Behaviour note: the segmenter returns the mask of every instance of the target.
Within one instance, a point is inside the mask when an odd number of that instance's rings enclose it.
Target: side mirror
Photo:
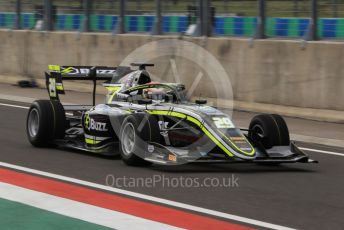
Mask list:
[[[143,105],[152,104],[152,100],[150,99],[139,99],[138,102],[138,104]]]
[[[207,100],[205,99],[197,99],[196,98],[195,103],[199,105],[207,104]]]

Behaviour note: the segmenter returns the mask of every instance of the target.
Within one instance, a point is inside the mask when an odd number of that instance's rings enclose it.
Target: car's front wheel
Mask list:
[[[275,146],[286,146],[290,144],[289,131],[285,121],[280,115],[272,114],[261,114],[254,117],[251,121],[249,128],[249,135],[250,139],[255,140],[253,141],[259,142],[265,147],[263,148],[269,149]]]
[[[142,121],[141,116],[136,116],[130,115],[123,121],[120,132],[120,146],[119,146],[121,158],[127,165],[134,166],[146,166],[152,164],[149,162],[144,160],[146,148],[147,143],[146,142],[149,135],[149,131],[144,125],[140,128],[140,124]]]

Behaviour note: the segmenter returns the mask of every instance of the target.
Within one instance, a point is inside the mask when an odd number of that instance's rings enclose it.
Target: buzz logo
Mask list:
[[[91,71],[90,70],[89,68],[71,67],[60,67],[62,75],[63,74],[71,74],[69,75],[76,74],[87,74]],[[116,70],[114,69],[97,69],[97,74],[115,74],[116,72]]]
[[[85,121],[85,125],[86,129],[90,130],[101,131],[108,131],[108,129],[106,127],[106,123],[101,122],[97,122],[91,118],[90,120],[88,113],[87,115],[86,113]]]

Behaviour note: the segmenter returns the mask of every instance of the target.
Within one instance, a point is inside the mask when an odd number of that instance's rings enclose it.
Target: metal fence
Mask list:
[[[135,33],[165,34],[172,33],[183,33],[193,36],[239,36],[261,38],[273,37],[294,38],[303,38],[308,40],[327,39],[344,39],[344,0],[204,0],[0,0],[0,28],[14,29],[57,30],[88,32]]]

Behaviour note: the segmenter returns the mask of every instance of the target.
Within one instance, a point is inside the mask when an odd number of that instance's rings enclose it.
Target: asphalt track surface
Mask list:
[[[306,152],[314,159],[318,160],[320,164],[293,164],[277,166],[268,166],[241,164],[184,165],[172,167],[160,166],[152,166],[148,168],[136,168],[125,166],[117,156],[112,158],[98,156],[80,152],[61,149],[35,148],[30,145],[26,138],[25,125],[27,110],[23,108],[5,106],[0,104],[0,122],[1,138],[0,161],[21,166],[101,184],[106,186],[106,178],[112,177],[119,178],[143,178],[152,177],[178,178],[182,177],[196,179],[200,181],[208,177],[221,179],[231,177],[238,178],[233,187],[175,187],[160,183],[150,187],[138,186],[134,187],[128,186],[120,188],[127,190],[210,209],[288,227],[300,229],[343,229],[344,223],[344,182],[344,149],[318,145],[302,143],[299,145],[314,150]],[[28,105],[4,101],[0,102],[15,105]],[[332,151],[338,155],[326,154]]]

